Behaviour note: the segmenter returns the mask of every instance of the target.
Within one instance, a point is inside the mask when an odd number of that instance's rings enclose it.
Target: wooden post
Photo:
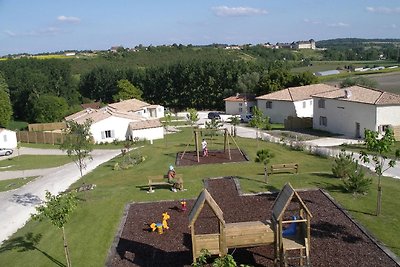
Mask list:
[[[225,231],[224,226],[220,220],[219,225],[219,248],[221,256],[221,257],[226,256],[228,252],[226,240],[226,235]]]
[[[197,162],[200,162],[200,154],[198,140],[198,131],[196,130],[194,131],[195,139],[195,143],[197,158]]]
[[[227,143],[227,128],[225,128],[224,135],[224,155],[226,153]]]
[[[193,224],[190,228],[191,228],[192,245],[193,263],[197,262],[196,261],[196,253],[195,253],[197,248],[196,247],[195,232],[194,228],[195,228]]]

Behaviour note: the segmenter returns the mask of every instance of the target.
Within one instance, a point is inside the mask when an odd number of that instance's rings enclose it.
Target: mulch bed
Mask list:
[[[176,162],[176,166],[187,166],[203,164],[225,163],[236,162],[242,162],[248,160],[245,154],[238,149],[230,149],[231,159],[229,159],[228,149],[225,152],[222,150],[209,150],[208,157],[203,157],[201,150],[200,152],[199,163],[197,160],[197,155],[196,151],[189,151],[185,152],[183,158],[181,159],[183,152],[177,153]]]
[[[107,263],[108,266],[190,266],[192,262],[191,240],[190,231],[188,227],[188,214],[195,200],[187,200],[187,212],[181,212],[179,208],[181,204],[177,201],[170,201],[147,203],[134,203],[130,205],[125,224],[116,245],[112,250]],[[322,192],[318,190],[311,190],[298,193],[314,217],[311,222],[311,263],[313,267],[321,266],[400,266],[391,258],[365,234]],[[259,220],[267,220],[271,218],[271,210],[276,194],[247,195],[239,195],[236,184],[232,178],[212,179],[206,181],[206,186],[209,191],[224,213],[226,223]],[[273,266],[273,245],[230,250],[237,262],[254,266]],[[196,233],[216,233],[218,229],[218,222],[206,204],[196,223]],[[169,213],[171,217],[168,223],[170,228],[161,235],[156,232],[150,232],[148,225],[153,222],[160,222],[165,211]]]

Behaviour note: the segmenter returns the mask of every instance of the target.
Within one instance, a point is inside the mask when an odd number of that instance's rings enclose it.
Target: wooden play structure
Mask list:
[[[288,262],[295,258],[287,256],[289,251],[300,250],[300,256],[298,258],[302,267],[305,259],[306,266],[310,266],[310,262],[309,258],[310,252],[309,248],[310,242],[310,221],[311,215],[304,203],[289,183],[284,186],[274,203],[272,215],[272,223],[259,221],[253,221],[233,223],[226,223],[223,216],[223,212],[207,190],[205,189],[200,193],[189,215],[189,226],[191,230],[192,243],[193,263],[201,254],[201,250],[206,248],[211,255],[226,256],[229,248],[251,247],[274,244],[275,248],[275,266],[288,266]],[[195,223],[205,204],[209,206],[219,222],[219,232],[208,234],[195,234]],[[285,220],[284,214],[294,196],[299,204],[299,208],[296,213],[298,220]],[[294,236],[283,237],[283,225],[288,223],[296,223],[299,229]]]
[[[191,141],[187,144],[185,149],[182,154],[180,158],[183,159],[188,148],[191,143],[195,142],[195,146],[197,157],[197,162],[200,162],[200,152],[202,151],[199,144],[199,136],[203,136],[203,132],[207,130],[203,129],[196,128],[193,132],[193,136]],[[228,159],[231,160],[231,155],[230,144],[229,140],[232,140],[236,147],[240,152],[243,156],[243,153],[236,142],[233,137],[229,132],[227,128],[223,128],[224,134],[224,153],[228,152],[227,155]]]

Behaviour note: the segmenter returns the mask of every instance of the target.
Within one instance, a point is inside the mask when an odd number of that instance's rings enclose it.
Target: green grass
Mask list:
[[[369,154],[375,154],[367,150],[365,144],[361,143],[359,144],[344,144],[339,147],[344,149],[355,152],[358,152],[363,151]],[[387,153],[384,155],[390,158],[395,158],[395,151],[399,149],[400,151],[400,141],[395,141],[394,145],[391,147],[391,151],[390,151]]]
[[[58,155],[22,155],[0,161],[0,172],[3,171],[26,170],[33,169],[48,168],[60,166],[69,163],[73,161],[68,156]]]
[[[332,159],[326,159],[299,151],[293,151],[279,145],[242,138],[236,138],[237,142],[250,158],[249,162],[226,164],[217,164],[182,167],[176,167],[176,172],[182,173],[187,191],[174,193],[167,189],[157,189],[154,194],[147,194],[144,188],[148,176],[165,173],[169,165],[175,162],[176,153],[184,150],[192,138],[190,129],[185,129],[180,133],[169,135],[167,145],[164,139],[155,141],[153,145],[146,145],[138,151],[147,159],[132,169],[117,171],[111,170],[115,163],[123,160],[119,157],[101,165],[84,177],[86,183],[93,183],[97,185],[95,190],[78,194],[81,200],[66,227],[67,238],[71,251],[72,263],[81,266],[103,266],[109,249],[121,220],[126,203],[144,201],[177,200],[195,198],[203,187],[202,180],[209,177],[230,176],[238,176],[244,192],[261,192],[269,190],[280,190],[285,182],[289,181],[297,188],[325,188],[344,206],[348,208],[355,217],[398,255],[400,255],[400,249],[398,245],[398,234],[400,230],[400,211],[396,206],[396,192],[400,192],[400,181],[388,178],[382,180],[384,188],[383,197],[383,212],[381,217],[372,216],[376,199],[375,186],[368,195],[356,197],[343,193],[340,180],[333,178],[331,173]],[[5,266],[25,266],[29,262],[29,266],[54,266],[56,261],[64,263],[61,231],[47,222],[30,221],[0,248],[0,262]],[[275,156],[270,164],[298,162],[300,167],[300,174],[281,174],[271,175],[269,184],[264,184],[263,165],[253,162],[256,151],[265,148],[270,149]],[[212,141],[208,140],[210,150],[223,146],[222,135]],[[39,242],[32,245],[32,236],[38,238]],[[192,143],[188,150],[195,150]],[[80,185],[81,181],[71,186],[76,187]]]
[[[35,177],[18,178],[14,179],[0,180],[0,192],[2,192],[12,190],[21,187],[31,181],[37,178],[37,176],[33,176]]]

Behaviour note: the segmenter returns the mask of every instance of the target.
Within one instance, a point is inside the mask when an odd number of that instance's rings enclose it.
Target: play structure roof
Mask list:
[[[290,183],[286,183],[285,185],[278,195],[273,205],[273,209],[272,214],[275,219],[278,220],[282,219],[282,217],[284,213],[291,201],[292,201],[293,197],[296,198],[301,206],[311,218],[312,216],[310,212],[298,194],[293,188]]]
[[[195,222],[204,206],[204,203],[207,203],[209,205],[213,212],[222,224],[225,225],[225,222],[223,216],[223,212],[207,190],[208,189],[203,189],[203,190],[199,195],[189,215],[189,227],[193,227]]]

